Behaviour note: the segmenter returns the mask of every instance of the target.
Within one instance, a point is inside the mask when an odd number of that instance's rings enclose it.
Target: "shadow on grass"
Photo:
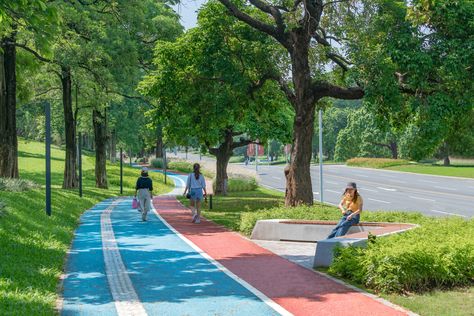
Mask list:
[[[32,158],[40,159],[45,160],[45,155],[39,154],[35,154],[23,151],[18,151],[18,155],[19,157]],[[52,155],[51,160],[62,161],[63,163],[64,159],[65,158],[57,158],[53,156]]]

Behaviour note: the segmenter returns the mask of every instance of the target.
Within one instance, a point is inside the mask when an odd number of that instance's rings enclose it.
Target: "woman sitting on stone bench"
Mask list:
[[[362,210],[363,204],[363,200],[359,193],[358,194],[356,183],[352,182],[348,182],[341,201],[338,206],[341,211],[343,216],[337,225],[326,239],[347,235],[346,234],[351,226],[359,223],[360,219],[360,214]]]

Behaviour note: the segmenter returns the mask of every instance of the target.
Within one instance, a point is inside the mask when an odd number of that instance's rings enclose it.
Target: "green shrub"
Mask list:
[[[346,164],[349,166],[363,167],[376,168],[385,168],[389,167],[409,164],[408,160],[399,159],[377,158],[354,158],[347,160]]]
[[[9,178],[0,178],[0,191],[20,192],[38,188],[41,186],[30,180],[21,179]]]
[[[193,164],[189,162],[181,161],[172,161],[168,162],[168,169],[178,171],[185,173],[189,173],[193,172]]]
[[[253,177],[241,175],[233,175],[228,179],[228,183],[227,192],[236,192],[253,191],[257,189],[258,185],[256,179]],[[213,188],[215,192],[216,186],[216,179],[213,179]]]
[[[241,156],[234,156],[230,158],[229,163],[241,163],[245,161],[245,157]]]
[[[365,249],[343,248],[337,250],[335,259],[328,272],[334,275],[347,278],[380,292],[390,293],[417,292],[428,291],[437,288],[447,288],[457,286],[470,285],[474,283],[474,241],[472,237],[474,233],[474,219],[468,220],[456,218],[441,218],[439,219],[426,219],[420,228],[383,238],[379,238]]]
[[[157,168],[162,169],[164,164],[163,163],[163,159],[161,158],[155,158],[151,160],[151,165],[155,168]]]

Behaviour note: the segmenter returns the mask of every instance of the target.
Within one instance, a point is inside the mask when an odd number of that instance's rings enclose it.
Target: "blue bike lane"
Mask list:
[[[131,208],[131,197],[105,200],[83,214],[68,258],[63,288],[61,315],[68,315],[251,315],[277,315],[280,311],[275,310],[268,302],[255,294],[224,271],[222,267],[204,256],[166,224],[159,216],[150,213],[148,222],[142,222],[139,213]]]

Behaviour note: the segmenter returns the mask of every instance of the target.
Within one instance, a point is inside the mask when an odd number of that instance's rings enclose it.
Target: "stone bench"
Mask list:
[[[382,223],[362,222],[351,227],[345,236],[329,239],[326,238],[337,224],[335,221],[319,221],[297,220],[269,219],[271,220],[258,220],[252,232],[251,239],[281,241],[316,242],[317,244],[314,261],[314,267],[326,267],[332,264],[334,247],[339,246],[345,247],[350,246],[358,246],[362,247],[366,246],[369,233],[378,237],[384,236],[405,231],[416,227],[419,225],[400,223]]]

